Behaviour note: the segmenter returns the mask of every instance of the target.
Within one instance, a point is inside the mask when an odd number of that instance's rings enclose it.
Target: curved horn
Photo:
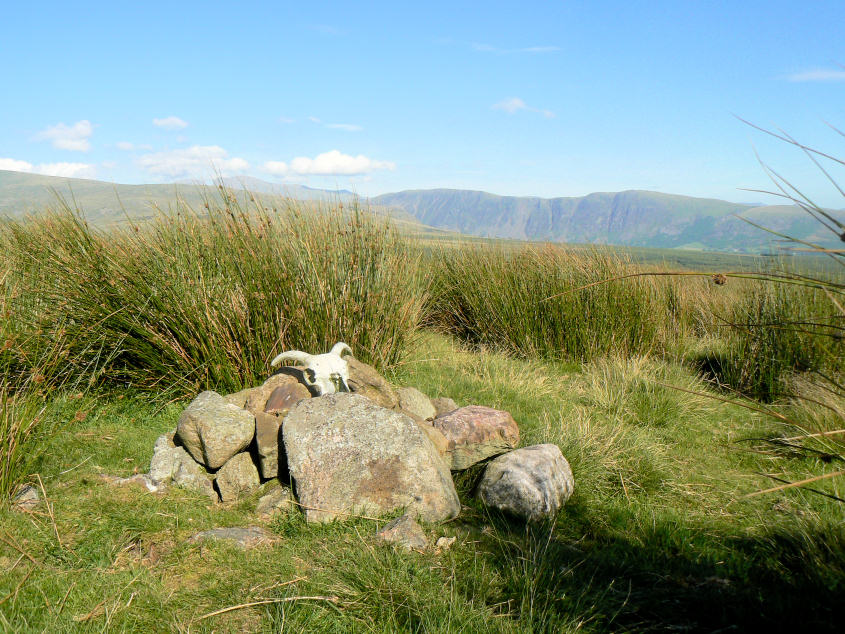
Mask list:
[[[292,350],[283,352],[274,358],[271,362],[271,366],[275,367],[285,361],[292,361],[301,363],[307,365],[312,355],[296,350]]]
[[[333,347],[329,353],[342,357],[344,351],[348,352],[350,355],[354,356],[352,349],[344,342],[337,342]]]

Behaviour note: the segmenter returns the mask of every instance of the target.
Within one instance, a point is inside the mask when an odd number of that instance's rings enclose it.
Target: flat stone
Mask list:
[[[347,382],[352,392],[368,398],[380,406],[390,410],[398,406],[399,400],[396,392],[386,379],[379,374],[373,367],[352,357],[346,357],[348,367],[349,377]]]
[[[456,517],[461,508],[448,468],[423,430],[411,418],[378,406],[371,400],[358,394],[338,393],[301,401],[287,415],[282,429],[289,470],[294,481],[300,504],[304,507],[307,521],[326,522],[352,514],[380,515],[404,508],[407,513],[431,523]]]
[[[37,488],[29,484],[19,484],[16,488],[11,497],[12,507],[18,510],[30,510],[36,507],[41,499]]]
[[[213,470],[220,467],[233,456],[246,448],[252,440],[255,430],[254,416],[248,411],[226,402],[220,395],[212,391],[206,391],[197,396],[181,415],[178,422],[176,436],[191,456],[198,462]]]
[[[255,388],[246,388],[235,393],[223,395],[223,398],[226,403],[234,405],[240,408],[244,408],[247,400]]]
[[[406,514],[387,523],[382,529],[377,532],[377,537],[382,541],[399,545],[409,550],[415,549],[420,550],[425,549],[429,543],[423,529],[411,516]]]
[[[482,460],[509,451],[519,444],[519,430],[517,424],[508,412],[480,406],[468,406],[453,411],[437,418],[432,423],[445,437],[448,442],[452,470],[462,470]]]
[[[279,478],[279,452],[282,445],[281,430],[283,418],[273,414],[260,412],[255,415],[255,435],[258,458],[258,467],[262,479]]]
[[[189,544],[207,540],[229,542],[243,549],[249,549],[263,544],[272,542],[272,535],[263,528],[256,526],[251,526],[247,527],[225,527],[215,528],[197,533],[188,540]]]
[[[236,455],[232,458],[217,472],[216,483],[221,498],[224,503],[233,502],[257,489],[260,483],[259,473],[248,452],[244,452]]]
[[[256,508],[256,514],[260,516],[266,516],[285,509],[291,505],[291,492],[289,488],[284,486],[277,486],[266,494],[259,498]]]
[[[459,407],[453,399],[446,397],[439,397],[430,400],[435,409],[436,413],[436,418],[455,410]]]
[[[311,397],[311,394],[305,386],[297,382],[279,386],[272,391],[265,404],[263,412],[276,415],[282,417],[287,414],[291,407],[300,400]]]
[[[553,444],[543,444],[519,449],[498,457],[488,464],[478,488],[479,496],[486,505],[532,522],[554,517],[572,493],[574,484],[571,468],[558,447]]]
[[[410,413],[419,418],[425,420],[431,420],[435,418],[437,413],[430,399],[418,389],[411,387],[402,387],[397,389],[397,393],[399,398],[399,407],[403,410]]]
[[[105,476],[104,478],[109,486],[122,487],[131,487],[139,489],[143,491],[157,493],[166,487],[165,483],[156,482],[147,474],[135,474],[127,477]]]

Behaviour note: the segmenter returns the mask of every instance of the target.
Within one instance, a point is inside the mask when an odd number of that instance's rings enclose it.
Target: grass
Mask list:
[[[417,261],[409,255],[408,243],[388,224],[355,209],[300,207],[293,200],[279,213],[264,210],[256,200],[246,207],[223,191],[221,200],[210,204],[205,218],[184,204],[176,215],[162,216],[152,225],[102,233],[91,228],[79,214],[71,210],[4,225],[1,239],[10,261],[18,294],[11,306],[23,339],[33,342],[38,332],[61,349],[66,380],[86,379],[91,383],[154,389],[173,388],[182,395],[206,386],[232,390],[254,383],[268,371],[268,360],[284,349],[299,348],[315,352],[327,351],[336,341],[346,340],[358,357],[384,369],[400,360],[404,343],[416,330],[424,295],[415,283]]]
[[[844,617],[839,597],[845,585],[845,533],[841,521],[842,477],[758,495],[759,490],[841,470],[841,452],[836,435],[807,436],[836,430],[845,406],[811,379],[819,359],[837,358],[836,344],[773,337],[753,346],[727,324],[797,323],[819,314],[804,288],[766,291],[753,280],[731,278],[722,286],[705,277],[644,277],[581,288],[599,280],[653,269],[607,251],[516,245],[501,249],[478,243],[439,250],[419,244],[359,210],[289,206],[278,213],[222,193],[203,218],[187,207],[144,228],[98,233],[72,210],[3,227],[4,263],[0,356],[2,384],[3,501],[17,484],[37,475],[46,496],[37,508],[20,512],[0,503],[0,631],[393,631],[568,632],[760,630],[832,630]],[[530,528],[487,511],[472,496],[483,465],[454,475],[465,508],[457,521],[425,528],[431,542],[443,534],[458,539],[449,551],[406,554],[374,540],[381,522],[358,518],[322,526],[308,526],[295,508],[264,521],[253,514],[259,493],[234,505],[212,507],[200,496],[174,488],[161,495],[108,484],[103,475],[127,476],[147,469],[156,437],[174,427],[185,401],[170,400],[209,387],[226,392],[263,380],[269,359],[281,348],[326,349],[342,338],[398,385],[414,385],[430,395],[509,410],[520,425],[521,445],[555,442],[573,466],[576,492],[553,523]],[[727,394],[700,375],[734,359],[803,397],[767,404]],[[191,535],[214,526],[258,525],[272,531],[274,543],[252,550],[188,541]]]
[[[361,519],[321,526],[307,526],[297,510],[260,521],[252,513],[257,496],[225,508],[211,508],[200,496],[176,489],[159,496],[138,489],[109,487],[100,474],[127,475],[147,467],[155,437],[174,426],[180,405],[159,406],[142,394],[51,400],[50,415],[67,423],[49,439],[39,468],[52,516],[44,503],[31,514],[0,510],[0,602],[0,627],[9,631],[426,631],[553,632],[687,629],[700,632],[720,627],[830,630],[842,615],[838,595],[842,590],[844,541],[839,503],[799,490],[786,490],[770,497],[742,498],[766,483],[754,470],[796,477],[815,467],[812,457],[748,452],[741,441],[771,431],[771,421],[741,408],[658,386],[664,380],[707,390],[682,366],[648,358],[598,361],[579,367],[469,350],[442,336],[425,335],[392,377],[398,383],[417,385],[431,395],[450,394],[461,404],[482,403],[510,408],[519,423],[525,443],[556,442],[571,461],[577,489],[555,524],[530,529],[488,513],[468,494],[472,487],[458,478],[467,507],[458,522],[426,527],[430,541],[444,534],[459,538],[450,551],[407,554],[376,542],[373,535],[380,523]],[[277,538],[273,544],[246,552],[221,544],[189,544],[190,535],[210,527],[263,523]],[[330,595],[336,602],[302,600],[244,608],[199,621],[213,610],[264,599]],[[818,484],[824,490],[840,494],[836,480]],[[663,404],[654,412],[644,404],[651,398]]]

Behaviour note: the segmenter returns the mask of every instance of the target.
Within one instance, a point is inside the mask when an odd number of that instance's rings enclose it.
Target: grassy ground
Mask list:
[[[463,405],[473,403],[508,409],[520,424],[523,444],[557,442],[572,464],[577,490],[554,524],[531,529],[485,513],[470,496],[479,468],[455,476],[466,509],[457,521],[427,528],[431,541],[444,534],[458,539],[446,552],[406,553],[376,543],[372,535],[381,523],[364,519],[307,527],[298,511],[278,515],[264,524],[276,538],[272,544],[244,552],[223,544],[188,544],[188,537],[210,527],[262,524],[253,514],[256,497],[230,507],[209,507],[202,498],[174,488],[162,495],[107,485],[101,474],[126,475],[147,469],[155,437],[174,427],[181,403],[160,404],[139,393],[52,397],[46,417],[52,422],[45,452],[37,465],[48,501],[29,513],[0,509],[0,631],[22,631],[369,631],[560,632],[761,630],[776,631],[832,631],[842,622],[845,548],[841,503],[797,488],[750,498],[742,497],[774,483],[759,472],[791,480],[842,468],[807,453],[790,452],[753,439],[791,431],[752,411],[660,385],[666,383],[696,391],[707,389],[687,368],[643,357],[593,360],[583,366],[467,350],[444,336],[426,334],[395,371],[395,382],[417,386],[432,396],[450,395]],[[244,608],[203,619],[210,611],[251,602],[286,598],[291,601]],[[845,498],[839,479],[817,482],[818,490]]]

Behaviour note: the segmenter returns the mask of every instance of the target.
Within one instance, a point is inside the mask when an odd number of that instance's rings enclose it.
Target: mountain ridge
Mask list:
[[[438,188],[400,191],[362,199],[378,212],[389,213],[405,221],[411,220],[436,229],[489,238],[708,250],[734,252],[758,252],[772,249],[773,236],[735,217],[742,214],[771,229],[809,241],[832,243],[812,219],[796,207],[784,205],[758,205],[640,190],[598,192],[576,197],[503,196],[479,190]],[[200,183],[182,183],[127,185],[94,180],[54,177],[0,170],[0,215],[15,217],[57,206],[57,194],[81,208],[92,223],[101,225],[148,220],[160,210],[171,208],[178,198],[198,210],[206,200],[218,196],[217,187]],[[349,201],[356,197],[348,190],[322,190],[299,185],[280,185],[249,177],[223,179],[224,186],[248,190],[259,195],[288,196],[302,200]]]

